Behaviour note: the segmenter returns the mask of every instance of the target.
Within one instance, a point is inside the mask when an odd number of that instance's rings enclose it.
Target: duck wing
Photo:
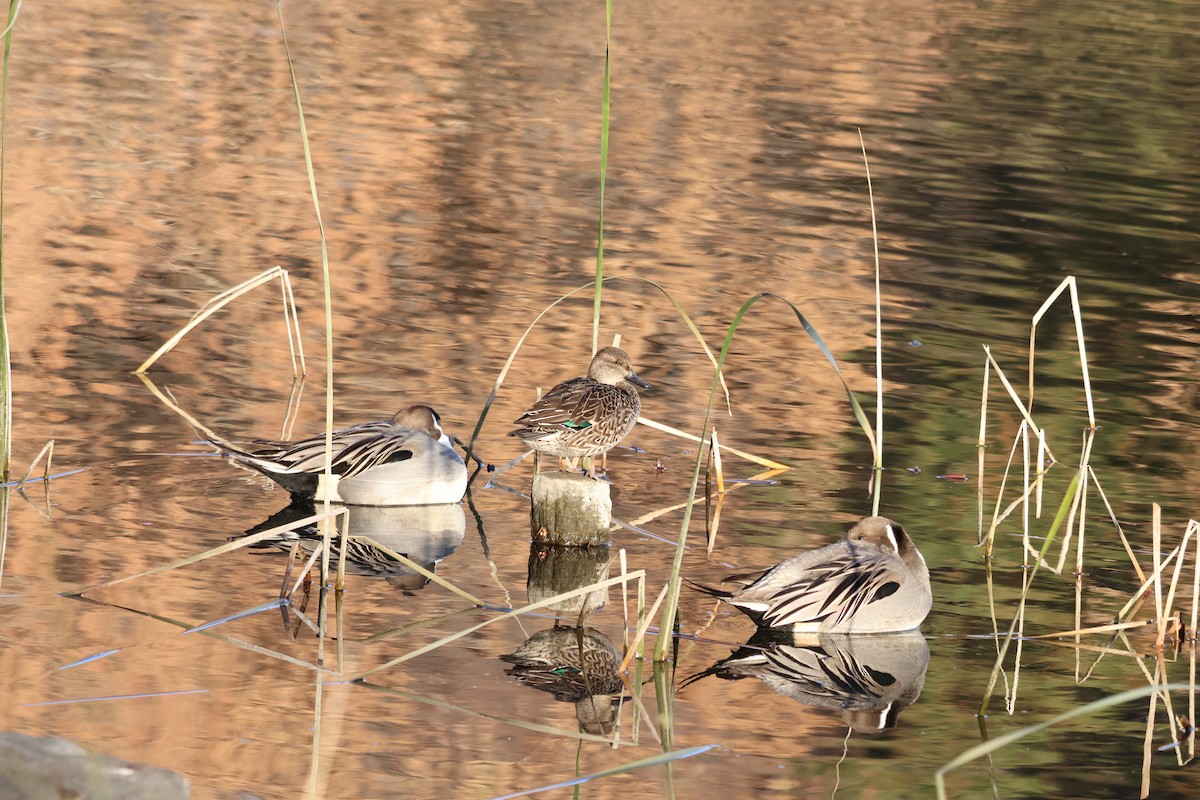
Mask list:
[[[332,439],[332,472],[344,478],[352,477],[380,465],[413,458],[420,443],[419,437],[429,438],[426,433],[398,427],[388,422],[372,422],[354,426],[334,432]],[[264,447],[251,453],[243,453],[258,465],[274,472],[301,473],[314,473],[324,470],[326,437],[318,435],[293,442],[266,442]]]
[[[890,596],[899,591],[901,579],[895,572],[895,555],[877,548],[851,547],[790,577],[786,585],[760,599],[768,603],[760,624],[778,627],[807,623],[821,623],[832,619],[835,625],[845,621],[870,604]],[[770,572],[763,580],[770,580]]]
[[[580,430],[594,426],[611,413],[624,398],[622,390],[616,387],[598,383],[588,378],[576,378],[560,383],[538,401],[514,423],[523,427],[512,434],[529,438],[566,430]]]

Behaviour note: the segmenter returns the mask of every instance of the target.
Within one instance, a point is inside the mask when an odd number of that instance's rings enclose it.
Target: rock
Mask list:
[[[0,733],[0,796],[6,800],[172,800],[187,800],[190,796],[188,783],[181,775],[167,770],[129,762],[112,756],[89,753],[76,743],[56,737],[37,737],[11,732]]]

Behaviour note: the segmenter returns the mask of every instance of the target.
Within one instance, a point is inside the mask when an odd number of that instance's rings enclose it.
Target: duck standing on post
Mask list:
[[[615,446],[632,430],[639,416],[641,404],[637,388],[652,388],[634,372],[629,354],[617,347],[606,347],[594,354],[586,377],[572,378],[556,385],[515,422],[519,427],[508,434],[519,438],[533,451],[560,458],[560,470],[575,472],[581,458],[600,456]],[[594,478],[594,465],[590,465],[587,473]]]

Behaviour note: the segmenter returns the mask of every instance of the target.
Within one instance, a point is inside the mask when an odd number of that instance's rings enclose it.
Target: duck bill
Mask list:
[[[650,389],[653,387],[648,383],[635,374],[631,372],[626,377],[626,381],[644,389]]]

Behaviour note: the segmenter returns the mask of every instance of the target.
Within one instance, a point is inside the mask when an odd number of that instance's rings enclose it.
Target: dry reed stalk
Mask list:
[[[1179,549],[1175,548],[1163,561],[1157,570],[1145,579],[1118,613],[1116,618],[1119,622],[1122,618],[1134,616],[1145,601],[1155,582],[1159,578],[1162,569],[1167,568],[1179,553]]]
[[[62,596],[81,596],[85,593],[165,572],[189,565],[275,537],[282,533],[292,531],[334,517],[345,512],[345,508],[341,507],[328,512],[319,512],[303,519],[278,526],[244,537],[170,564],[154,568],[132,575],[114,579],[85,587],[71,592],[64,592]]]
[[[1097,626],[1091,626],[1086,628],[1078,627],[1072,630],[1034,635],[1027,635],[1023,638],[1032,640],[1049,639],[1056,639],[1075,636],[1104,633],[1114,633],[1153,625],[1157,624],[1155,620],[1143,620],[1120,623],[1113,623]]]
[[[874,466],[877,474],[882,471],[884,419],[883,412],[884,408],[882,346],[882,317],[881,306],[880,253],[878,232],[873,190],[865,141],[859,128],[860,147],[862,152],[869,202],[873,248],[875,304],[875,355],[876,403],[875,439],[877,446],[875,453],[876,458]],[[878,515],[881,492],[872,492],[873,502],[872,515]]]
[[[541,608],[632,580],[645,581],[645,570],[636,570],[627,574],[599,581],[501,614],[442,638],[368,670],[355,677],[353,680],[360,680],[379,671],[385,670],[470,635],[483,628],[501,621],[508,620]]]
[[[1161,522],[1161,507],[1155,502],[1152,506],[1152,538],[1153,564],[1155,572],[1153,585],[1156,617],[1160,624],[1160,628],[1156,645],[1161,648],[1165,629],[1163,621],[1165,616],[1163,605],[1161,572],[1162,568],[1161,559],[1161,541],[1162,537]]]
[[[1188,751],[1189,761],[1195,758],[1196,730],[1196,719],[1197,667],[1197,648],[1194,644],[1190,649],[1189,662],[1189,680],[1190,688],[1188,694],[1189,706],[1188,719],[1191,723],[1193,729],[1188,732]],[[1200,548],[1200,536],[1197,540],[1198,548]],[[1193,642],[1195,636],[1193,627]]]
[[[702,448],[708,446],[708,442],[704,438],[677,429],[641,416],[637,419],[638,423],[676,437],[700,444]],[[744,459],[768,468],[772,470],[790,470],[791,467],[764,457],[753,455],[725,444],[724,449]]]
[[[629,631],[630,627],[629,618],[629,606],[627,584],[622,584],[621,600],[622,604],[622,646],[627,652],[630,647]],[[625,548],[618,549],[618,558],[619,574],[623,576],[627,574],[628,570],[627,557]]]
[[[363,542],[379,550],[389,557],[394,559],[423,576],[471,603],[475,606],[481,608],[487,605],[484,602],[456,586],[444,578],[425,568],[403,555],[398,553],[373,539],[367,536],[355,535],[351,537],[356,541]],[[345,552],[343,543],[343,553]]]
[[[284,597],[291,597],[298,590],[300,586],[309,575],[310,571],[318,558],[322,557],[326,550],[326,542],[322,542],[315,547],[313,551],[308,557],[299,573],[297,578],[290,591]],[[289,570],[291,566],[289,562]]]
[[[31,462],[29,466],[15,487],[19,492],[23,492],[24,486],[31,474],[43,457],[47,458],[43,473],[43,480],[48,488],[53,457],[55,440],[51,439],[45,443]]]
[[[1090,428],[1094,430],[1096,426],[1094,410],[1082,323],[1077,284],[1075,276],[1067,276],[1047,298],[1032,318],[1029,347],[1029,409],[1033,408],[1035,365],[1035,340],[1037,325],[1053,303],[1064,291],[1069,290],[1081,365],[1081,374],[1086,400]]]
[[[716,478],[717,488],[718,493],[723,495],[726,491],[724,482],[719,441],[716,426],[714,425],[711,430],[711,440],[710,451],[713,461]]]
[[[1148,710],[1144,740],[1141,791],[1139,797],[1143,800],[1149,796],[1150,786],[1150,770],[1153,751],[1153,739],[1154,719],[1156,715],[1158,695],[1155,693],[1150,695],[1150,701]]]
[[[1198,638],[1197,631],[1198,605],[1200,605],[1200,524],[1193,518],[1188,525],[1188,530],[1196,535],[1196,548],[1193,566],[1193,586],[1190,622],[1190,640],[1196,642]],[[1190,718],[1195,724],[1196,718],[1194,712]],[[1195,647],[1193,647],[1193,661],[1194,657]]]
[[[1178,548],[1180,554],[1176,561],[1165,603],[1165,613],[1169,616],[1174,608],[1174,604],[1177,586],[1183,565],[1186,560],[1187,547],[1193,532],[1193,528],[1190,524],[1185,531],[1184,536]],[[1166,620],[1162,619],[1160,623],[1157,646],[1161,649],[1166,633]],[[1182,632],[1179,637],[1182,642]]]
[[[1145,574],[1140,565],[1126,536],[1113,508],[1106,495],[1094,471],[1089,464],[1088,474],[1092,483],[1099,493],[1109,515],[1110,520],[1114,526],[1140,582],[1144,583],[1146,579]]]
[[[708,540],[706,554],[711,557],[714,548],[721,517],[721,513],[726,494],[718,494],[713,502],[711,516],[708,520]]]
[[[1036,556],[1037,552],[1032,546],[1030,541],[1029,522],[1030,503],[1028,501],[1032,488],[1030,477],[1029,427],[1022,423],[1021,429],[1023,497],[1027,499],[1022,503],[1022,532],[1023,554],[1023,566],[1028,567],[1028,557],[1031,552]]]
[[[642,642],[658,610],[666,595],[669,588],[669,584],[663,587],[656,599],[644,616],[634,636],[635,648],[628,650],[619,667],[618,671],[623,673],[627,669],[629,664],[635,656],[641,658],[643,649]]]
[[[990,367],[985,355],[983,367],[983,379],[981,395],[980,420],[979,433],[977,443],[978,465],[977,495],[978,507],[978,544],[982,545],[984,541],[983,525],[985,501],[984,486],[987,438],[988,398],[990,375]]]
[[[1016,408],[1028,424],[1031,430],[1035,432],[1039,439],[1044,439],[1044,434],[1034,421],[1030,412],[1016,394],[1011,384],[991,353],[990,348],[986,344],[983,348],[988,360]],[[1045,446],[1046,456],[1053,462],[1057,461],[1047,442]]]
[[[1090,428],[1084,435],[1084,440],[1079,463],[1079,481],[1080,489],[1078,501],[1072,509],[1070,518],[1071,522],[1068,529],[1068,535],[1077,515],[1079,537],[1077,547],[1075,572],[1077,579],[1081,579],[1083,572],[1083,559],[1085,539],[1086,514],[1087,504],[1087,490],[1089,485],[1090,463],[1090,457],[1095,437],[1095,428]],[[1066,548],[1064,544],[1059,564],[1059,571],[1063,568],[1065,562]]]
[[[1023,497],[1011,503],[1001,517],[1000,506],[1018,446],[1021,440],[1021,433],[1025,424],[1023,421],[1011,448],[996,497],[992,521],[985,537],[980,539],[981,546],[986,543],[985,556],[990,557],[993,549],[995,536],[999,523],[1008,517],[1023,500]]]
[[[294,377],[300,378],[305,371],[301,334],[288,272],[279,266],[275,266],[219,294],[205,302],[193,315],[189,321],[136,369],[135,374],[143,374],[161,357],[172,350],[187,334],[213,314],[239,297],[266,283],[276,279],[280,280],[283,294],[285,323],[292,360]]]

